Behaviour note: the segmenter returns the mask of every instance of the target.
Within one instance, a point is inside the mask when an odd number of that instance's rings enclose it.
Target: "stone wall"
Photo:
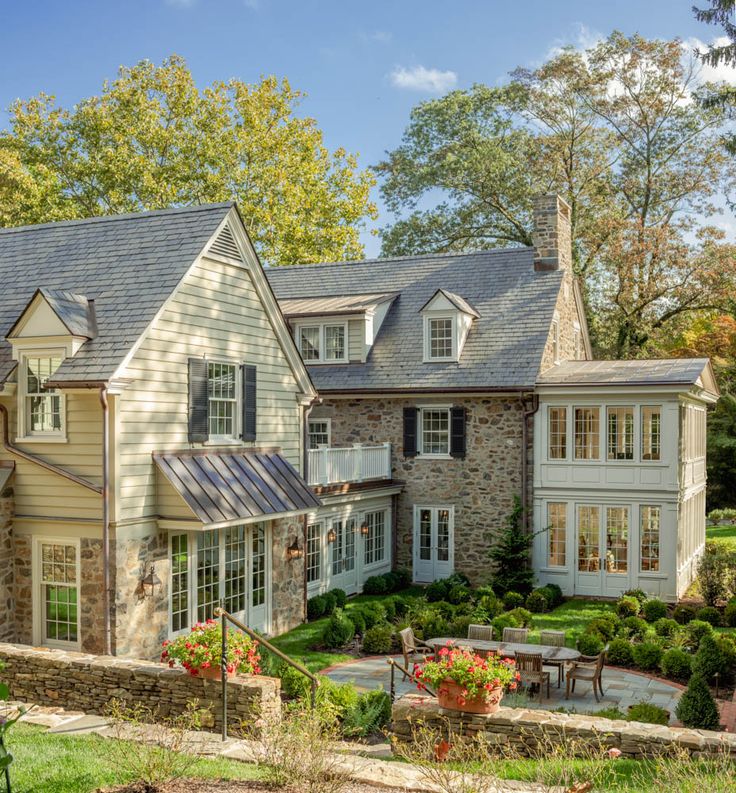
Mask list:
[[[300,546],[304,548],[304,533],[303,520],[300,516],[288,519],[276,520],[272,522],[272,585],[271,589],[272,607],[271,634],[277,635],[287,631],[302,623],[306,619],[304,603],[305,558],[292,560],[287,558],[287,547],[293,543],[295,536]]]
[[[665,754],[675,749],[687,751],[694,757],[727,753],[736,756],[736,734],[679,728],[537,710],[531,710],[501,707],[497,713],[488,715],[473,715],[440,708],[434,698],[415,694],[408,694],[393,704],[391,731],[399,741],[411,740],[412,732],[423,725],[441,735],[481,737],[490,745],[502,745],[525,756],[534,756],[551,742],[558,746],[563,740],[568,742],[570,754],[584,754],[591,750],[596,752],[603,748],[615,748],[621,751],[623,757],[637,759]]]
[[[221,683],[192,677],[183,670],[157,663],[54,650],[43,650],[21,645],[0,643],[0,659],[6,664],[2,677],[10,688],[12,698],[24,702],[55,706],[103,715],[110,700],[116,698],[131,703],[139,701],[158,712],[162,716],[177,715],[185,711],[188,703],[197,700],[201,708],[209,708],[211,715],[204,722],[216,730],[221,727]],[[243,721],[251,725],[259,718],[279,717],[280,712],[280,680],[263,676],[243,676],[228,682],[228,723],[235,732]]]
[[[464,572],[476,583],[484,583],[490,575],[488,552],[490,542],[489,533],[500,528],[513,508],[514,497],[521,495],[522,422],[523,406],[521,400],[510,398],[455,397],[448,396],[431,399],[387,398],[326,400],[310,414],[313,418],[330,417],[332,421],[332,445],[339,446],[360,442],[391,442],[393,477],[404,482],[404,488],[398,499],[397,536],[397,565],[412,567],[413,505],[455,505],[455,569]],[[460,405],[467,409],[467,453],[464,459],[403,458],[403,408],[407,406],[428,405],[433,403]]]
[[[13,641],[15,637],[15,629],[14,564],[13,529],[12,524],[14,513],[13,489],[7,486],[0,494],[0,641]]]
[[[14,538],[14,582],[15,604],[15,641],[31,644],[33,640],[32,587],[32,541],[30,536],[15,533]]]

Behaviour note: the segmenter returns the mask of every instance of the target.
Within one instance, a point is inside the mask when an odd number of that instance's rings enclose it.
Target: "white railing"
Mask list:
[[[313,485],[326,485],[353,482],[361,482],[366,480],[391,478],[391,443],[372,445],[355,444],[350,447],[322,447],[308,450],[308,484]]]

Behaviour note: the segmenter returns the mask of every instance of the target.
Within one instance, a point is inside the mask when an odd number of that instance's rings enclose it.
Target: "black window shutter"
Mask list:
[[[242,383],[242,434],[241,436],[244,441],[256,441],[257,414],[256,412],[257,394],[257,370],[256,366],[250,365],[241,365]]]
[[[189,358],[188,363],[188,434],[190,443],[205,442],[208,438],[208,364],[206,360],[201,358]]]
[[[452,407],[450,411],[450,455],[457,458],[464,458],[466,453],[466,409],[463,407]]]
[[[403,443],[404,457],[415,457],[417,454],[417,435],[418,409],[414,407],[406,407],[403,411]]]

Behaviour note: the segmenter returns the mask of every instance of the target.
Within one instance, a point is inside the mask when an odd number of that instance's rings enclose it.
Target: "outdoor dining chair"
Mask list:
[[[566,686],[566,699],[569,699],[570,693],[575,691],[575,683],[578,679],[592,683],[593,691],[596,701],[599,702],[599,693],[601,697],[605,694],[602,687],[602,672],[605,660],[607,649],[607,645],[598,656],[582,656],[579,660],[570,662],[566,672],[567,677]]]
[[[471,624],[468,627],[468,640],[493,641],[493,628],[491,625]]]
[[[540,633],[540,644],[545,646],[564,647],[566,643],[566,635],[564,631],[552,630],[542,630]],[[557,687],[560,688],[561,684],[564,680],[564,673],[565,661],[559,660],[549,659],[545,662],[549,666],[557,668],[558,674],[558,682]]]
[[[510,643],[525,644],[528,640],[529,628],[516,628],[506,627],[503,629],[502,640],[505,643]]]
[[[541,653],[525,653],[515,652],[515,661],[516,671],[520,674],[522,683],[528,685],[537,685],[539,688],[539,701],[542,702],[542,694],[543,686],[546,685],[548,700],[550,697],[550,673],[543,670],[543,659]]]
[[[410,671],[410,664],[414,663],[418,663],[426,659],[426,656],[434,653],[434,649],[425,643],[415,637],[412,627],[407,627],[399,632],[402,647],[402,651],[404,663],[404,668]],[[406,679],[407,675],[404,671],[402,681]]]

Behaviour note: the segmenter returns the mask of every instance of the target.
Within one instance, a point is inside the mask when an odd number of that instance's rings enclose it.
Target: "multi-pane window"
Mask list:
[[[325,360],[332,361],[339,361],[346,359],[345,348],[345,325],[327,325],[324,327],[325,345]]]
[[[656,461],[660,460],[661,450],[661,410],[659,406],[642,406],[641,411],[642,438],[641,442],[642,448],[642,460],[647,460]]]
[[[419,558],[423,561],[429,561],[432,557],[432,511],[428,509],[421,509],[419,519]]]
[[[567,512],[567,505],[564,503],[548,503],[548,532],[549,532],[547,565],[557,567],[564,567],[566,563]]]
[[[261,523],[252,526],[251,583],[252,581],[251,600],[251,606],[256,607],[264,604],[266,595],[266,560],[265,537],[265,525]]]
[[[421,412],[421,455],[449,455],[449,409],[435,409],[423,408]]]
[[[369,565],[383,561],[385,557],[385,511],[367,512],[364,519],[368,529],[368,533],[365,538],[364,553],[364,564]]]
[[[299,328],[299,344],[302,357],[304,361],[315,361],[320,359],[320,326],[307,326]]]
[[[660,533],[661,509],[657,506],[641,506],[640,537],[641,549],[641,572],[658,572],[660,568]]]
[[[600,507],[584,505],[578,508],[578,572],[600,572]]]
[[[586,459],[591,460],[598,459],[600,454],[600,411],[598,407],[577,407],[574,412],[575,455],[575,459]]]
[[[451,359],[453,356],[453,330],[454,320],[451,318],[430,318],[428,321],[429,343],[429,357],[432,359]]]
[[[226,610],[234,615],[245,610],[246,602],[246,550],[245,527],[241,525],[224,529],[225,561],[225,578],[224,582],[225,588],[224,597]]]
[[[628,569],[628,548],[629,530],[628,509],[624,507],[606,507],[606,570],[610,573],[626,573]]]
[[[330,419],[310,419],[308,423],[309,449],[315,449],[321,446],[329,446],[330,442]]]
[[[567,455],[567,409],[564,407],[549,407],[548,412],[549,428],[549,459],[565,459]]]
[[[209,436],[216,438],[235,438],[236,430],[237,400],[237,365],[212,362],[208,364],[209,429]]]
[[[318,324],[298,327],[297,337],[300,351],[303,359],[308,362],[342,362],[347,361],[347,326],[345,322],[337,324]]]
[[[306,571],[307,583],[312,583],[321,579],[322,543],[322,528],[321,524],[310,524],[307,528],[306,557]]]
[[[197,573],[196,577],[197,595],[197,620],[201,622],[213,617],[215,608],[219,606],[220,594],[220,567],[219,534],[218,530],[209,530],[202,533],[199,537],[197,552]]]
[[[25,357],[25,401],[26,429],[29,434],[40,434],[61,433],[63,429],[63,397],[52,389],[45,389],[45,384],[61,365],[61,358],[55,357]]]
[[[607,407],[607,454],[608,460],[633,460],[634,452],[634,407]]]
[[[174,633],[183,630],[189,626],[189,572],[188,539],[186,534],[172,535],[171,542],[171,628]]]
[[[41,570],[41,584],[42,612],[44,640],[63,642],[77,642],[79,637],[78,616],[78,596],[77,551],[76,545],[63,543],[40,542]]]

